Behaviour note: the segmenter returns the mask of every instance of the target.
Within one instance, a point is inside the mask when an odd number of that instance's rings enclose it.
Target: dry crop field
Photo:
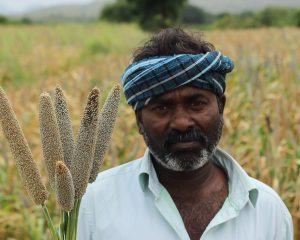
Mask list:
[[[281,29],[231,30],[222,31],[218,30],[205,32],[205,39],[214,43],[216,47],[235,61],[236,69],[228,76],[227,95],[227,107],[225,111],[225,127],[221,145],[235,157],[251,176],[259,179],[274,188],[280,195],[289,209],[293,217],[295,232],[295,239],[300,239],[300,75],[300,29]],[[65,91],[68,101],[73,122],[74,132],[78,130],[81,114],[87,93],[95,85],[100,88],[103,100],[114,83],[118,83],[122,72],[130,60],[130,52],[147,38],[148,34],[141,31],[134,25],[116,25],[105,23],[90,23],[86,24],[63,24],[16,26],[12,25],[0,26],[0,85],[7,92],[39,168],[46,183],[45,167],[42,158],[38,118],[39,96],[44,90],[53,94],[54,88],[59,84]],[[41,210],[29,199],[22,185],[9,149],[2,132],[0,130],[0,240],[5,239],[47,239],[48,235]],[[121,105],[111,145],[105,159],[104,169],[113,167],[142,155],[145,148],[136,128],[133,112],[122,97]],[[48,201],[50,210],[54,211],[57,207],[51,193]]]

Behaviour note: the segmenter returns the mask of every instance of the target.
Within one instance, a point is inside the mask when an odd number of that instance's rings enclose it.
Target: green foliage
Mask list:
[[[100,14],[100,19],[106,20],[114,22],[130,22],[134,20],[135,20],[135,10],[133,6],[129,3],[124,0],[120,0],[115,3],[107,5],[103,8]]]
[[[215,16],[198,7],[188,4],[184,8],[181,19],[182,23],[187,24],[204,24],[212,22],[215,18]]]
[[[244,13],[233,15],[234,14],[225,13],[219,14],[216,21],[212,23],[213,27],[216,28],[252,28],[257,27],[259,26],[259,22],[257,21],[255,13],[251,12],[242,12]]]
[[[278,7],[269,7],[258,13],[256,17],[257,17],[259,22],[261,26],[279,26],[277,27],[295,25],[294,18],[295,11],[293,9]]]
[[[0,14],[0,24],[4,24],[8,22],[8,20],[5,16],[1,16]]]
[[[127,0],[136,6],[135,7],[140,14],[139,23],[143,29],[150,30],[155,30],[160,28],[169,27],[177,23],[181,13],[186,0],[163,0],[165,1],[157,0],[142,0],[144,1],[136,0]]]
[[[0,25],[9,24],[24,25],[32,24],[33,23],[31,19],[27,18],[26,17],[19,20],[14,20],[4,16],[0,15]]]
[[[25,17],[21,19],[20,22],[20,23],[25,24],[31,24],[34,22],[30,19]]]
[[[167,0],[163,1],[159,0],[118,0],[113,4],[105,6],[100,14],[100,19],[116,22],[138,22],[142,29],[147,30],[154,31],[158,29],[172,26],[178,23],[181,23],[191,25],[199,25],[208,28],[218,28],[222,29],[227,28],[232,28],[236,29],[245,28],[272,27],[295,26],[300,27],[300,9],[280,7],[269,7],[257,12],[246,11],[238,14],[223,13],[215,15],[207,12],[202,9],[192,5],[186,4],[187,0]]]
[[[226,28],[230,27],[233,28],[237,28],[239,25],[239,21],[238,21],[236,16],[226,13],[224,13],[219,16],[217,21],[214,24],[215,27],[218,28]]]
[[[157,0],[118,0],[115,4],[109,5],[104,8],[100,15],[100,18],[112,21],[122,22],[137,21],[144,30],[148,30],[153,31],[162,28],[169,27],[177,23],[181,15],[186,0],[163,0],[165,1]]]
[[[296,26],[299,27],[300,27],[300,9],[298,9],[295,14],[295,18]]]
[[[300,26],[300,10],[288,8],[278,7],[268,7],[263,10],[256,13],[252,12],[244,12],[240,14],[231,14],[227,13],[219,14],[216,19],[211,25],[215,28],[249,28],[268,27],[272,27],[295,26]]]

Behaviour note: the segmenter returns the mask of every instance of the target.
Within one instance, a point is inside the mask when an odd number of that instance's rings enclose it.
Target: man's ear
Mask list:
[[[226,102],[226,98],[225,94],[219,97],[217,97],[218,104],[219,110],[219,111],[222,115],[225,107]]]

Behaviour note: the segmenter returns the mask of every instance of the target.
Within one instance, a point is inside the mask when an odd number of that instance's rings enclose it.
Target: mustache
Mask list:
[[[172,130],[167,134],[164,145],[168,149],[171,145],[182,142],[189,142],[193,141],[198,142],[206,146],[208,142],[208,138],[203,132],[200,128],[193,128],[189,129],[185,132],[181,132],[177,130]]]

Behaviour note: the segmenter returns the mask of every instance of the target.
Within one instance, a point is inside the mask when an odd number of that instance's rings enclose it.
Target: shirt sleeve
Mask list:
[[[292,217],[289,211],[282,200],[281,199],[278,201],[279,205],[279,207],[277,203],[276,205],[277,207],[273,209],[275,213],[274,217],[276,218],[273,228],[275,230],[274,233],[275,234],[273,239],[280,240],[292,240],[294,239],[293,224]],[[269,224],[272,221],[268,221]]]
[[[292,240],[294,239],[293,224],[291,214],[290,216],[289,212],[285,218],[285,228],[284,230],[285,234],[285,238],[283,239],[288,240]]]

